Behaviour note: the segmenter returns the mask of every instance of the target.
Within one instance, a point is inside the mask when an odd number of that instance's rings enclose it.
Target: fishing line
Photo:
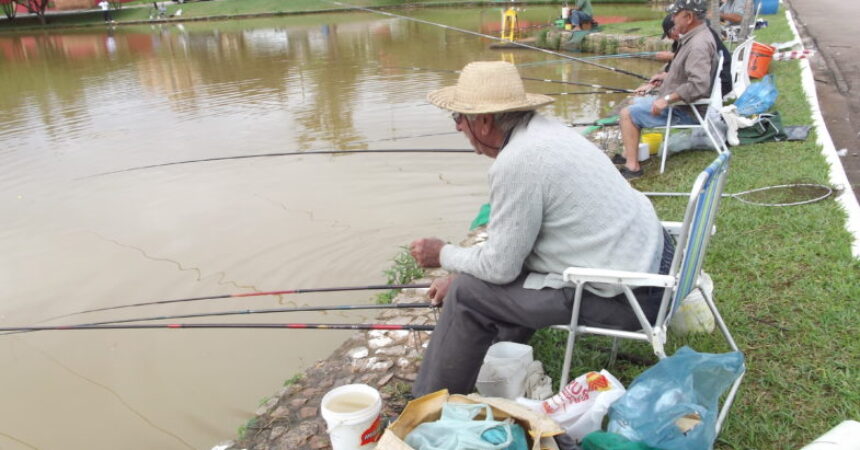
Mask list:
[[[314,329],[337,330],[397,330],[420,331],[431,331],[436,327],[432,325],[402,325],[378,323],[366,324],[362,323],[344,324],[334,323],[330,324],[322,323],[255,323],[251,324],[231,323],[174,323],[172,324],[128,324],[89,326],[79,325],[53,326],[13,327],[0,327],[0,332],[22,332],[53,331],[127,329]]]
[[[84,310],[76,312],[49,318],[42,321],[42,322],[95,312],[133,308],[155,305],[190,302],[205,300],[210,300],[267,296],[287,295],[311,293],[352,291],[369,290],[387,290],[417,288],[426,288],[430,287],[430,283],[418,283],[414,284],[394,284],[336,287],[293,289],[261,292],[257,292],[233,294],[221,294],[206,296],[165,300],[142,302]],[[362,305],[366,309],[376,309],[368,305]],[[302,309],[306,311],[320,310],[318,309]],[[343,309],[348,309],[351,307],[347,306]],[[338,308],[329,306],[328,308]]]
[[[636,73],[575,57],[558,52],[514,41],[508,41],[502,38],[473,31],[424,20],[359,6],[351,5],[335,1],[323,0],[324,2],[333,4],[350,9],[361,10],[367,12],[384,15],[405,20],[421,23],[459,32],[503,42],[520,47],[538,51],[574,61],[619,73],[632,76],[644,80],[649,80],[650,78]]]
[[[633,93],[634,91],[630,89],[611,87],[595,84],[582,82],[558,80],[538,78],[528,77],[521,77],[522,80],[529,81],[534,81],[551,83],[575,85],[589,87],[596,89],[602,89],[625,93]],[[460,73],[460,70],[438,69],[418,67],[399,67],[399,68],[417,71],[427,71],[453,73]]]
[[[473,149],[370,149],[366,150],[335,150],[301,151],[227,156],[192,160],[179,161],[142,166],[113,171],[105,172],[87,176],[81,178],[89,178],[154,168],[195,163],[220,161],[231,160],[275,157],[317,155],[338,155],[368,153],[474,153]]]
[[[797,183],[795,184],[775,185],[752,189],[735,193],[723,193],[722,197],[734,198],[744,203],[757,206],[778,207],[796,206],[818,202],[827,198],[833,194],[833,189],[825,185],[808,183]],[[670,192],[643,192],[647,197],[689,197],[690,193]],[[757,196],[752,194],[757,194],[763,197],[770,197],[783,201],[765,201],[753,199]]]

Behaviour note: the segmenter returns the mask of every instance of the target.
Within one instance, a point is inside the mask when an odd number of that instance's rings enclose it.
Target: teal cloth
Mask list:
[[[582,450],[657,450],[642,442],[634,442],[620,435],[613,433],[601,431],[597,431],[587,434],[582,442]]]
[[[470,230],[473,230],[477,228],[488,224],[489,220],[490,212],[490,204],[486,203],[481,206],[478,213],[476,217],[473,221],[470,226]]]
[[[523,429],[515,424],[493,420],[492,408],[485,404],[471,404],[447,403],[443,405],[441,416],[438,421],[420,424],[407,435],[405,440],[408,445],[417,450],[454,450],[461,449],[484,450],[528,450]],[[482,411],[485,412],[485,420],[474,420]],[[519,439],[514,435],[518,434],[515,428],[519,428]]]

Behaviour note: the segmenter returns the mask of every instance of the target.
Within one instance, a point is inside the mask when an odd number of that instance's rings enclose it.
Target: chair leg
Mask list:
[[[571,316],[571,319],[568,330],[568,334],[562,371],[560,378],[559,390],[563,389],[567,384],[571,365],[573,348],[575,343],[575,339],[576,329],[578,325],[578,317],[580,309],[583,286],[583,284],[578,284],[575,289],[574,303]]]
[[[610,358],[608,364],[608,368],[614,367],[617,357],[619,345],[619,340],[617,337],[613,337],[613,340],[611,349]]]
[[[694,106],[692,110],[701,127],[705,132],[710,141],[714,145],[715,151],[719,154],[723,153],[724,149],[724,145],[720,144],[717,140],[715,136],[710,127],[711,122],[708,120],[707,115],[703,118],[702,116]],[[716,132],[716,129],[712,130]]]
[[[668,116],[663,138],[660,170],[660,174],[664,173],[666,161],[668,154],[669,135],[670,131],[672,112],[672,108],[673,107],[669,106]]]
[[[701,290],[703,297],[712,313],[716,323],[720,329],[730,347],[735,351],[740,351],[718,310],[713,299],[705,290]],[[716,433],[719,434],[725,419],[732,405],[744,375],[743,372],[734,382],[720,410],[716,425]]]

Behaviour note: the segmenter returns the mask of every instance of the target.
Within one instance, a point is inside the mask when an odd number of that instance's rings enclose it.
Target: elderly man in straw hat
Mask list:
[[[534,110],[553,101],[551,97],[525,92],[517,68],[506,62],[473,62],[464,68],[456,85],[429,93],[428,101],[451,112],[457,129],[470,141],[476,152],[494,159],[489,172],[491,214],[487,241],[481,246],[461,248],[434,238],[417,239],[410,245],[411,253],[423,267],[443,267],[454,275],[435,280],[428,293],[434,303],[444,305],[412,392],[419,396],[445,387],[454,394],[472,392],[482,360],[491,343],[501,340],[524,342],[539,328],[569,322],[575,289],[564,283],[560,273],[570,266],[666,273],[674,248],[659,222],[650,201],[631,187],[597,147],[566,125],[538,114]],[[620,290],[612,285],[592,288],[582,296],[581,323],[624,329],[638,329],[638,322]],[[652,320],[656,317],[662,289],[645,288],[638,292],[644,311]]]

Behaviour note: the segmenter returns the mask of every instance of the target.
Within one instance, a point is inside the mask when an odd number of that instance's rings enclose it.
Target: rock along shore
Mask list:
[[[220,450],[257,449],[262,450],[298,450],[331,448],[325,426],[320,414],[320,403],[324,394],[335,387],[356,383],[368,384],[380,391],[383,401],[383,418],[395,418],[407,403],[412,383],[415,379],[431,332],[417,332],[398,330],[373,330],[355,333],[327,358],[317,362],[260,406],[246,426],[244,435],[233,441],[222,443],[215,447]],[[379,323],[403,325],[436,324],[437,309],[423,309],[394,309],[385,311],[376,318]],[[425,290],[405,289],[392,301],[396,303],[425,302]],[[486,238],[485,228],[471,231],[461,246],[475,245]],[[420,282],[427,282],[448,273],[441,269],[429,270]]]

